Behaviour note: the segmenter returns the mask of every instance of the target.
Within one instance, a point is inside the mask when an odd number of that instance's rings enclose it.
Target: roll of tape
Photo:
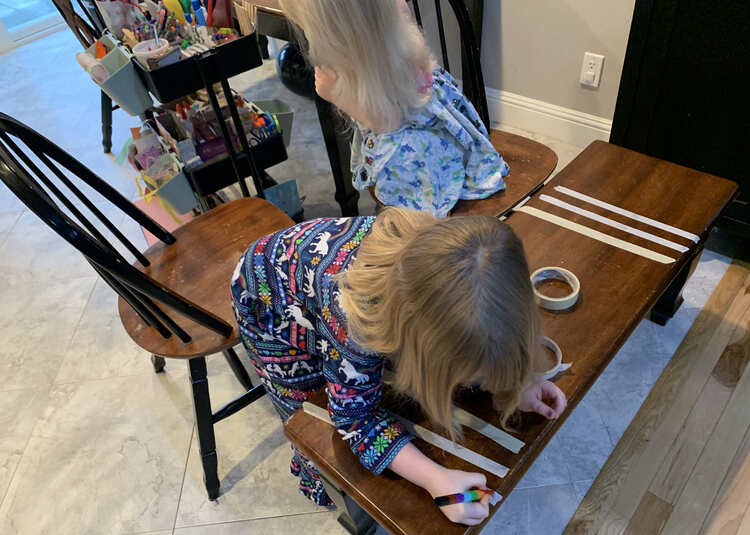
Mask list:
[[[571,271],[558,267],[545,267],[535,270],[531,275],[532,286],[537,303],[542,307],[546,309],[556,311],[568,309],[576,303],[580,292],[580,283],[577,277]],[[536,289],[536,284],[545,280],[559,280],[568,284],[573,291],[565,297],[549,297],[542,294]]]
[[[562,363],[562,352],[560,348],[553,340],[546,336],[542,337],[542,345],[550,349],[556,355],[556,364],[551,368],[541,374],[542,379],[548,380],[560,373],[570,368],[572,363]]]

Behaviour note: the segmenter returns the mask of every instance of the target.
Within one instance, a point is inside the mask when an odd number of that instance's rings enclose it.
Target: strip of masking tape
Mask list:
[[[572,222],[560,217],[532,207],[525,206],[516,211],[526,213],[533,216],[586,236],[596,240],[646,258],[652,260],[665,264],[674,263],[675,259],[648,249],[614,237],[577,223]]]
[[[675,227],[659,221],[621,208],[606,202],[597,199],[563,186],[555,186],[555,190],[578,199],[609,210],[629,218],[635,220],[648,224],[652,226],[689,239],[696,243],[701,239],[698,235]]]
[[[633,227],[628,225],[623,224],[601,215],[568,203],[559,199],[543,194],[539,196],[541,200],[593,220],[642,238],[649,241],[662,245],[682,253],[687,252],[689,248],[679,244]]]
[[[482,455],[461,446],[425,428],[397,415],[394,415],[407,430],[413,435],[432,445],[437,447],[462,459],[499,477],[504,478],[507,474],[508,468]],[[309,402],[303,402],[303,411],[314,417],[331,425],[334,425],[326,409],[317,406]]]
[[[453,413],[457,422],[476,431],[514,453],[518,453],[525,444],[524,442],[464,410],[460,408],[456,407]]]
[[[491,439],[501,446],[514,453],[518,453],[526,444],[517,438],[458,407],[455,407],[453,413],[457,422],[478,432],[486,437]],[[393,383],[394,379],[394,373],[389,370],[384,370],[383,375],[383,379],[385,383]]]

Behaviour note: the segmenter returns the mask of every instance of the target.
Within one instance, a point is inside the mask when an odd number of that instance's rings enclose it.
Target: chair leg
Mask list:
[[[254,386],[245,368],[242,364],[233,348],[229,348],[223,352],[224,357],[238,380],[246,391],[251,390]]]
[[[101,94],[101,108],[102,130],[102,143],[105,153],[110,153],[112,144],[112,100],[107,94],[102,91]]]
[[[188,365],[193,395],[196,428],[197,426],[199,447],[204,474],[204,481],[209,499],[214,501],[219,495],[218,463],[216,450],[213,420],[208,387],[206,361],[204,356],[188,360]]]
[[[155,354],[151,354],[151,360],[155,373],[159,373],[163,372],[165,365],[165,358]]]

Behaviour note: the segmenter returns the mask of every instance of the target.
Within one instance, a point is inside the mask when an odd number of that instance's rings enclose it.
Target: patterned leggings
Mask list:
[[[258,373],[262,383],[276,410],[280,415],[282,422],[286,422],[302,405],[303,401],[311,396],[314,392],[323,387],[322,383],[308,390],[292,390],[288,388],[280,388],[269,376],[265,369],[264,356],[265,351],[255,345],[243,335],[243,342],[253,366]],[[290,470],[293,475],[299,478],[299,491],[319,506],[332,507],[334,503],[327,494],[324,488],[318,471],[309,459],[292,444],[293,456],[290,465]]]

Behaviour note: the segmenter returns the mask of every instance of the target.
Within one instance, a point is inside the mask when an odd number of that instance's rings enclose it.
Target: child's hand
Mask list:
[[[478,488],[486,489],[486,477],[482,474],[465,472],[457,470],[442,469],[435,475],[426,488],[433,498],[466,491]],[[479,502],[454,504],[440,507],[441,512],[452,522],[468,525],[476,525],[482,522],[489,514],[489,503],[491,496],[487,495]]]
[[[325,100],[333,103],[335,98],[334,88],[338,79],[338,74],[334,71],[326,67],[316,66],[315,69],[315,81],[316,91],[319,96]]]
[[[549,419],[557,418],[561,415],[567,405],[567,401],[563,392],[555,385],[551,382],[546,380],[531,385],[524,390],[521,394],[519,409],[525,412],[535,412]]]

